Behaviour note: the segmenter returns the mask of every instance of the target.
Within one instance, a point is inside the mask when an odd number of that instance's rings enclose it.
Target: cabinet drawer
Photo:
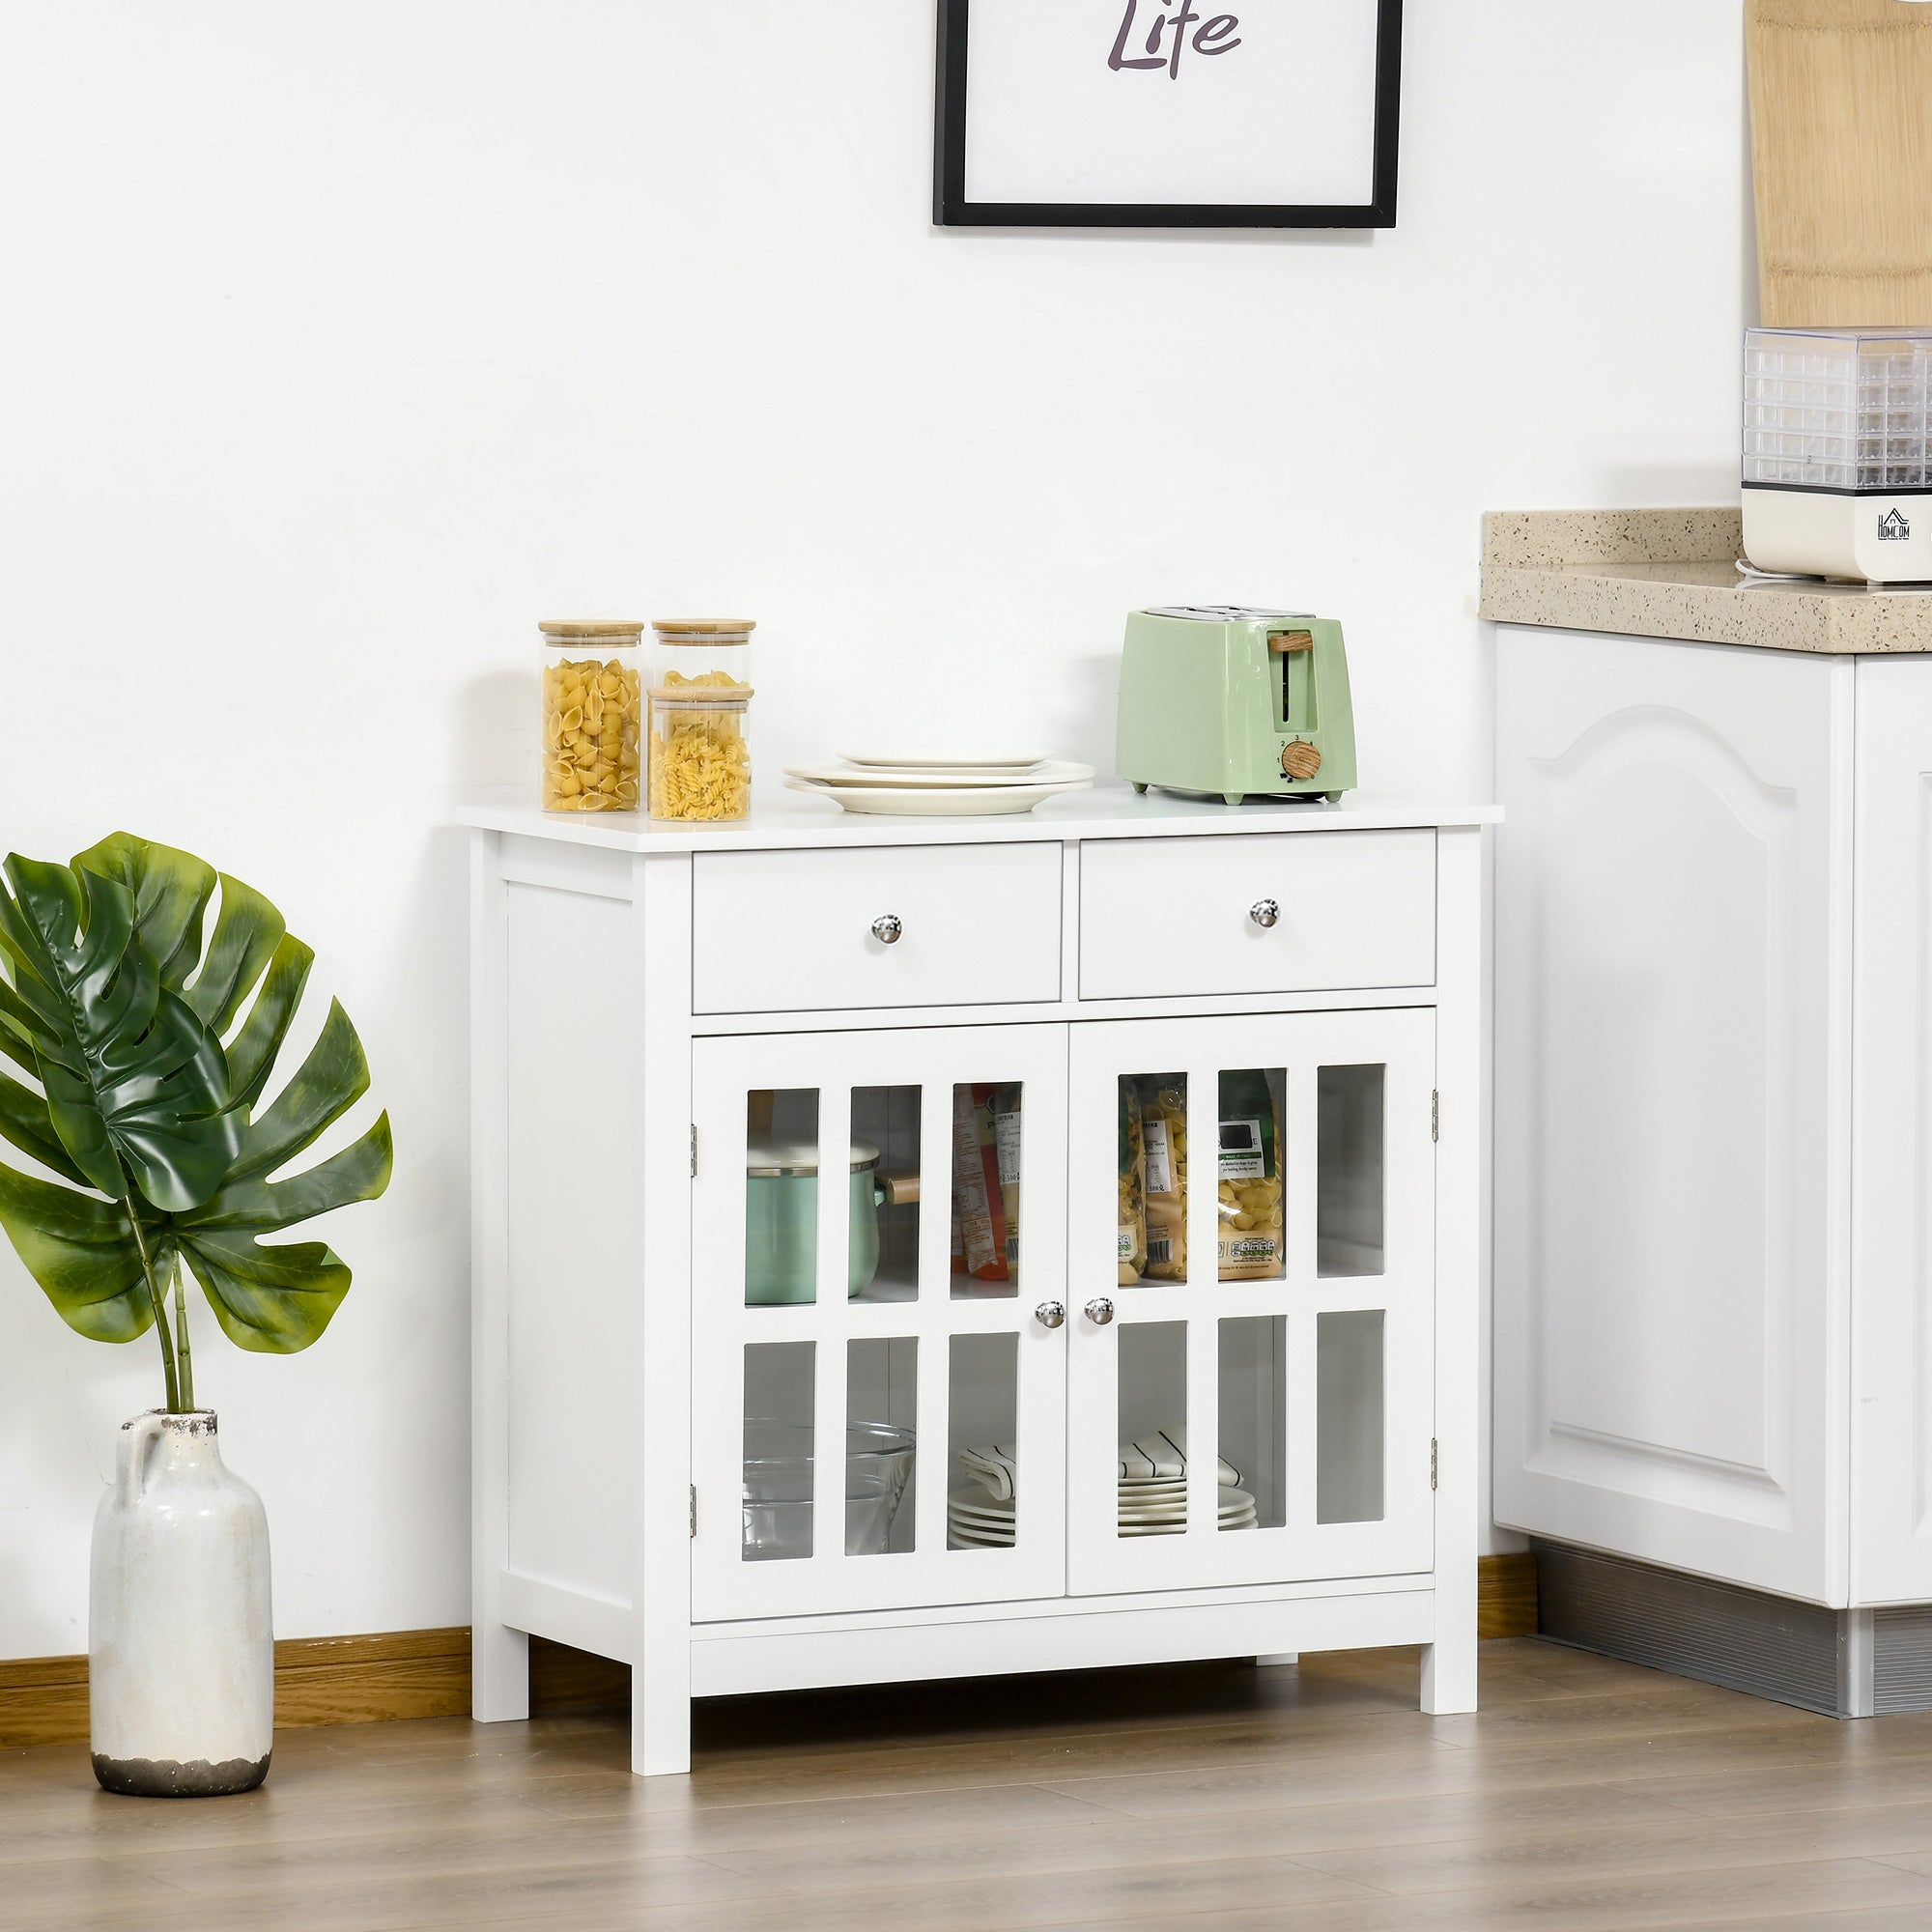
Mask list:
[[[1433,984],[1435,977],[1435,833],[1430,829],[1093,841],[1082,847],[1079,995],[1089,1000],[1281,993]],[[1250,914],[1264,899],[1279,906],[1277,923],[1264,928]]]
[[[1061,997],[1062,847],[1044,844],[846,849],[697,855],[694,862],[694,1009],[698,1014],[1051,1002]],[[890,945],[874,936],[873,923],[889,916],[900,922],[900,937]]]

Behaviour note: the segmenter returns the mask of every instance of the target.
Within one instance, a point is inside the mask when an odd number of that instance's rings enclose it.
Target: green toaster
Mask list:
[[[1220,797],[1233,806],[1251,796],[1336,800],[1357,784],[1351,702],[1344,640],[1339,622],[1305,614],[1227,607],[1166,607],[1134,611],[1128,617],[1119,691],[1116,771],[1143,795],[1151,786]]]

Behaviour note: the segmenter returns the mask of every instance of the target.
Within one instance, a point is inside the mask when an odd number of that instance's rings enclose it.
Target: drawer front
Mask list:
[[[1435,978],[1435,833],[1428,829],[1094,841],[1082,847],[1079,995],[1089,1000],[1282,993],[1429,985]],[[1250,910],[1269,899],[1280,909],[1272,927],[1257,923]]]
[[[1062,846],[1051,844],[900,847],[696,855],[694,862],[694,1009],[701,1014],[1055,1002],[1061,998]],[[875,921],[897,919],[901,936],[888,945],[873,934]]]

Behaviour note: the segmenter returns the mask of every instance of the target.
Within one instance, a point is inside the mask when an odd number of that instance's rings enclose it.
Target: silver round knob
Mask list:
[[[897,943],[903,932],[902,923],[896,916],[888,914],[875,919],[870,927],[873,936],[883,944],[890,945]]]
[[[1115,1317],[1115,1304],[1110,1298],[1096,1297],[1086,1304],[1084,1310],[1086,1317],[1096,1325],[1104,1326],[1112,1322]]]
[[[1277,900],[1266,898],[1258,901],[1250,907],[1249,916],[1254,923],[1264,929],[1273,927],[1279,921],[1280,909]]]
[[[1056,1299],[1039,1303],[1035,1310],[1035,1317],[1041,1326],[1049,1330],[1057,1329],[1064,1324],[1065,1314],[1065,1305]]]

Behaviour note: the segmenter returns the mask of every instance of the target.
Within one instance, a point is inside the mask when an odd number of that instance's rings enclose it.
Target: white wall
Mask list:
[[[1488,793],[1488,669],[1472,602],[1482,508],[1721,500],[1733,486],[1737,335],[1747,253],[1738,5],[1420,0],[1408,10],[1401,228],[1373,238],[937,234],[928,226],[932,8],[922,0],[768,0],[110,5],[43,0],[0,13],[0,847],[63,858],[118,825],[195,848],[276,897],[361,1027],[399,1144],[395,1186],[333,1231],[358,1280],[326,1341],[294,1361],[241,1356],[200,1321],[200,1386],[275,1524],[277,1630],[288,1636],[467,1621],[467,1372],[461,848],[440,823],[457,788],[524,774],[538,616],[741,611],[757,615],[763,768],[915,717],[927,736],[1020,735],[1104,761],[1121,615],[1149,600],[1296,600],[1347,622],[1366,783]],[[0,1655],[83,1649],[88,1522],[119,1420],[158,1398],[153,1343],[115,1352],[73,1337],[0,1249]]]

